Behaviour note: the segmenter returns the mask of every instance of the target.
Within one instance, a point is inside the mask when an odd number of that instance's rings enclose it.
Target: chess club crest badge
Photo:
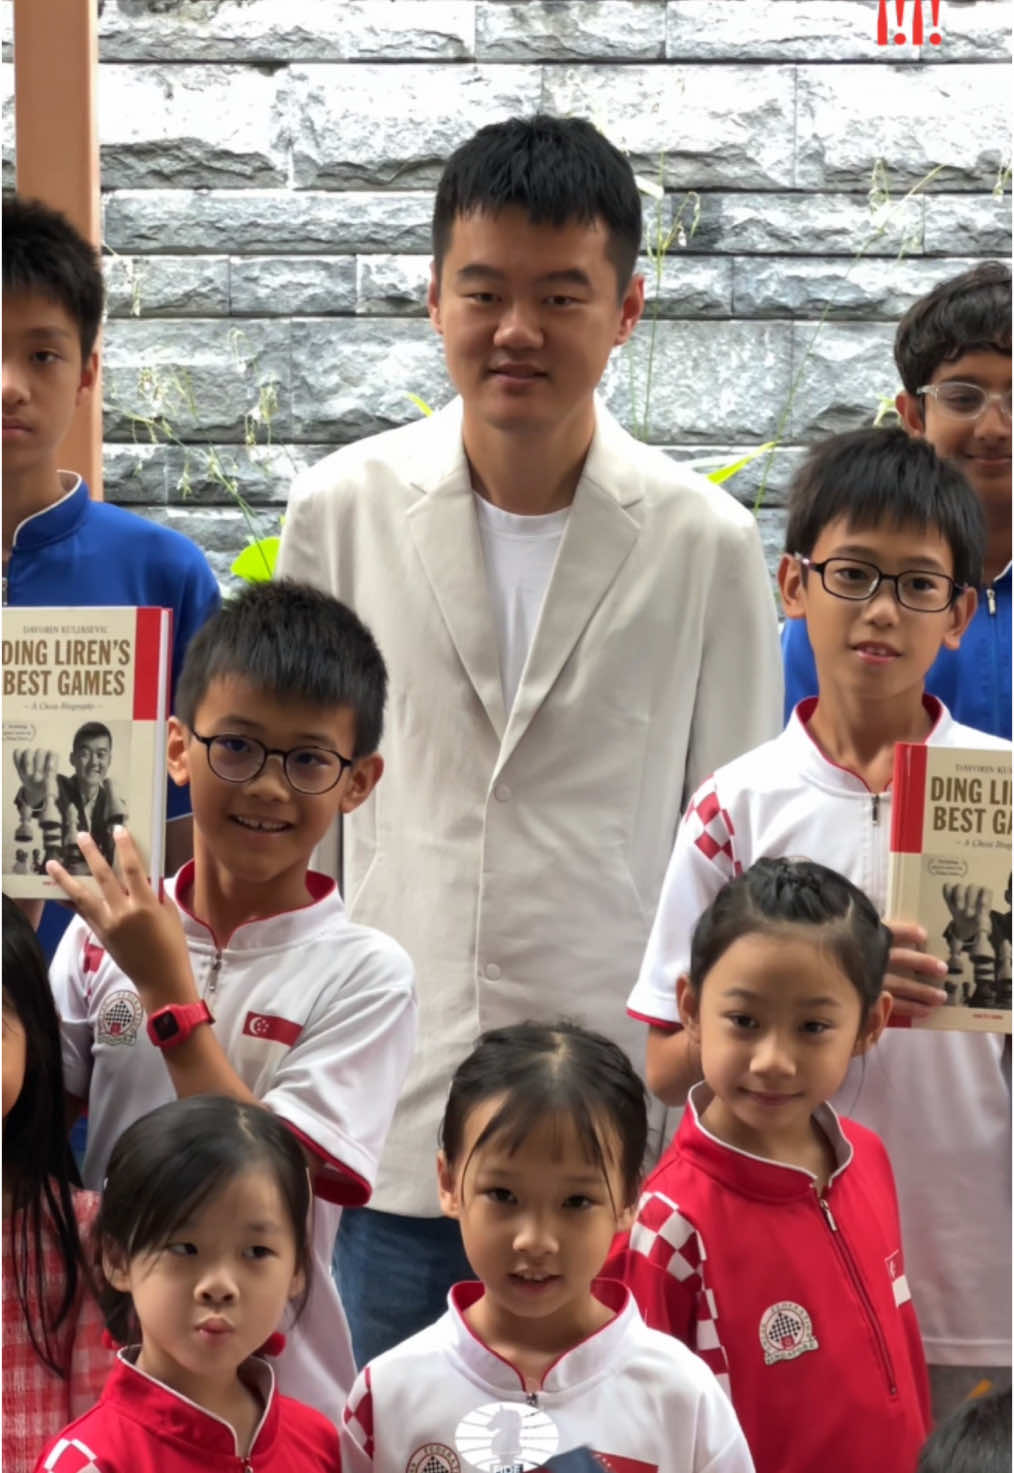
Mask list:
[[[778,1361],[791,1360],[808,1351],[817,1350],[818,1343],[812,1332],[812,1323],[808,1312],[799,1304],[788,1301],[781,1301],[768,1308],[762,1315],[759,1327],[759,1336],[764,1355],[765,1364],[770,1365]]]
[[[406,1466],[406,1473],[460,1473],[461,1465],[457,1454],[449,1447],[440,1443],[428,1443],[415,1450]]]
[[[97,1036],[100,1041],[112,1045],[134,1045],[143,1019],[143,1009],[137,993],[131,990],[122,989],[114,992],[104,1001],[99,1014],[97,1026]]]

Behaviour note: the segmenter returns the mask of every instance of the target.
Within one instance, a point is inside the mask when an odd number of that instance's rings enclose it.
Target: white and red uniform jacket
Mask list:
[[[862,1122],[882,1137],[896,1174],[910,1283],[930,1363],[961,1365],[1010,1364],[1010,1325],[1011,1155],[1010,1098],[1003,1065],[1004,1039],[984,1033],[888,1029],[872,1053],[855,1061],[835,1102],[840,1112]],[[678,1027],[674,982],[687,969],[693,925],[726,882],[762,857],[805,856],[840,872],[865,891],[883,915],[886,903],[891,809],[891,790],[874,795],[857,775],[827,760],[806,727],[817,701],[813,697],[800,703],[785,730],[776,738],[719,769],[693,796],[678,832],[638,981],[628,999],[628,1012],[660,1028]],[[933,697],[924,698],[935,721],[927,743],[942,747],[1008,748],[1010,743],[958,724]]]
[[[711,1093],[704,1083],[695,1087],[673,1143],[646,1181],[626,1246],[621,1238],[605,1269],[628,1283],[648,1324],[692,1346],[728,1387],[759,1473],[867,1473],[875,1470],[910,1473],[928,1432],[928,1382],[920,1335],[904,1270],[897,1206],[890,1164],[879,1140],[859,1125],[842,1128],[832,1108],[823,1105],[815,1118],[831,1142],[837,1165],[822,1196],[810,1171],[758,1158],[715,1139],[698,1121]]]
[[[241,1454],[231,1425],[132,1365],[133,1350],[120,1352],[99,1402],[56,1437],[39,1457],[33,1473],[329,1473],[341,1473],[337,1431],[331,1422],[317,1411],[276,1393],[272,1367],[254,1356],[244,1364],[241,1373],[259,1395],[265,1408],[248,1453]]]
[[[450,1292],[448,1312],[435,1323],[372,1362],[359,1374],[346,1408],[341,1435],[342,1473],[454,1473],[473,1468],[538,1467],[555,1454],[588,1446],[612,1473],[752,1473],[753,1463],[729,1401],[710,1371],[679,1342],[646,1327],[629,1292],[620,1284],[599,1279],[594,1293],[617,1312],[607,1325],[552,1364],[537,1392],[526,1392],[520,1372],[476,1337],[462,1314],[484,1292],[481,1283],[460,1283]]]
[[[342,1205],[361,1205],[369,1199],[379,1157],[414,1047],[416,1007],[411,963],[400,945],[381,933],[350,922],[333,881],[311,872],[306,879],[313,902],[306,907],[245,923],[221,947],[205,924],[180,905],[195,980],[215,1019],[214,1031],[234,1070],[263,1104],[277,1113],[322,1165],[315,1178],[313,1241],[314,1270],[310,1295],[278,1363],[279,1386],[287,1393],[320,1409],[336,1423],[355,1375],[350,1336],[329,1266]],[[88,1139],[83,1174],[86,1184],[101,1190],[110,1153],[120,1133],[141,1115],[176,1096],[162,1053],[147,1038],[145,1014],[135,987],[78,918],[65,933],[49,972],[61,1021],[65,1086],[70,1094],[88,1099]],[[165,886],[170,897],[190,889],[192,862]]]

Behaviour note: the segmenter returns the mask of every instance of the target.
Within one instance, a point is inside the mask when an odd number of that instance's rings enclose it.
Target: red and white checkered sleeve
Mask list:
[[[340,1441],[342,1473],[372,1473],[375,1443],[374,1408],[370,1366],[366,1366],[358,1376],[352,1388],[344,1410],[340,1432]]]
[[[649,1325],[679,1338],[708,1365],[728,1395],[729,1391],[728,1360],[720,1338],[718,1314],[714,1294],[708,1282],[709,1268],[703,1238],[692,1222],[682,1214],[675,1202],[660,1192],[644,1193],[630,1234],[624,1277]]]
[[[721,801],[715,777],[709,778],[694,794],[678,829],[638,979],[627,1001],[627,1012],[657,1027],[679,1026],[675,992],[676,978],[689,967],[691,937],[697,920],[727,881],[741,872],[742,866],[736,856],[734,822]]]

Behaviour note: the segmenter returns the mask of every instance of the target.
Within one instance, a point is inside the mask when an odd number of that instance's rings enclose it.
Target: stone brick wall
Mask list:
[[[1008,150],[1010,0],[944,0],[941,45],[876,45],[876,0],[610,0],[599,3],[430,0],[102,0],[100,26],[100,117],[109,308],[105,337],[106,495],[185,531],[203,545],[223,578],[246,533],[224,482],[234,482],[273,532],[294,472],[341,444],[416,416],[410,392],[439,405],[451,392],[424,310],[433,186],[448,152],[484,122],[539,109],[590,116],[629,155],[638,174],[665,187],[661,202],[646,196],[646,236],[682,221],[656,285],[653,262],[644,261],[658,322],[646,436],[679,457],[720,461],[779,434],[788,449],[774,460],[760,524],[773,557],[780,533],[780,495],[794,452],[824,432],[862,423],[896,387],[890,347],[896,317],[936,281],[981,257],[1011,252]],[[604,394],[626,424],[641,418],[651,332],[646,323],[608,367]],[[750,502],[760,478],[752,469],[728,484]]]

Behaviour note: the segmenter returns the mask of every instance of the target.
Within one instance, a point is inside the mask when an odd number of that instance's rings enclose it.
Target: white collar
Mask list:
[[[214,936],[210,926],[177,899],[177,888],[187,890],[193,883],[194,863],[192,859],[173,877],[165,880],[165,892],[176,904],[181,916],[188,943],[216,949],[250,953],[296,945],[315,939],[346,919],[344,904],[333,879],[313,871],[307,871],[307,888],[312,901],[304,907],[254,919],[241,925],[227,938],[220,940]]]
[[[562,1399],[614,1372],[618,1351],[623,1341],[642,1320],[637,1307],[627,1288],[614,1280],[602,1279],[594,1283],[595,1296],[617,1313],[605,1326],[559,1357],[547,1370],[537,1393],[540,1399]],[[448,1310],[441,1322],[450,1354],[460,1361],[472,1379],[478,1379],[495,1394],[522,1398],[527,1394],[521,1374],[513,1365],[486,1346],[466,1322],[463,1312],[481,1296],[484,1287],[476,1281],[455,1284],[448,1297]]]
[[[870,797],[871,790],[858,774],[835,763],[825,755],[809,731],[807,724],[817,706],[818,697],[808,697],[797,704],[784,731],[782,738],[792,755],[790,763],[806,781],[823,790],[838,795]],[[933,725],[925,740],[925,745],[938,745],[945,741],[954,721],[946,707],[935,697],[924,695],[923,704],[933,720]],[[880,797],[889,798],[889,790]]]

